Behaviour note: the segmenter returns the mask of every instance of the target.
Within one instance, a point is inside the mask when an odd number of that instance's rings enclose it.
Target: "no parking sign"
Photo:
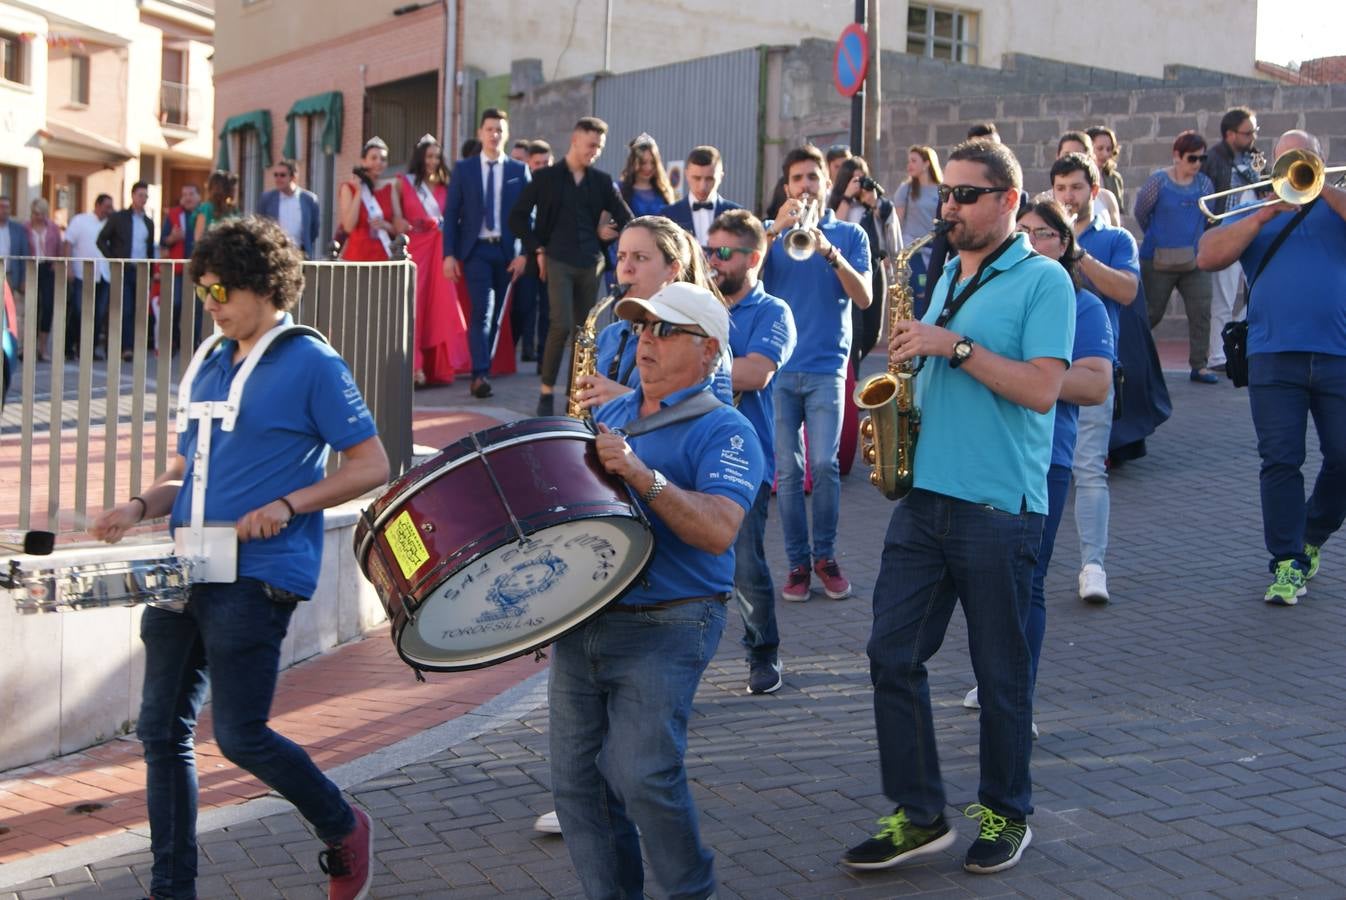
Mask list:
[[[834,83],[840,95],[850,98],[860,91],[863,86],[867,73],[870,51],[868,35],[862,25],[852,23],[844,29],[836,45],[833,69]]]

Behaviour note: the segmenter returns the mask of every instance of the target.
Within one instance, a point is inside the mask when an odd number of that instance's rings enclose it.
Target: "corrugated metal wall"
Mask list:
[[[595,114],[610,124],[609,142],[597,166],[617,177],[626,159],[628,142],[644,131],[657,141],[665,164],[684,159],[689,149],[705,143],[718,147],[723,157],[726,175],[721,192],[726,198],[750,208],[756,206],[755,187],[758,183],[760,50],[754,48],[598,79],[595,88]]]

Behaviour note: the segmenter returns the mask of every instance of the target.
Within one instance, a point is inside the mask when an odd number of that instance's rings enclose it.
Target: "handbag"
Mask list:
[[[1226,375],[1237,389],[1248,385],[1248,362],[1247,358],[1248,322],[1244,320],[1228,322],[1222,329],[1221,336],[1226,359]],[[1248,300],[1250,304],[1254,284],[1291,232],[1303,219],[1317,201],[1315,197],[1302,207],[1278,234],[1262,258],[1256,271],[1248,283]]]
[[[1193,247],[1162,247],[1154,249],[1153,266],[1157,271],[1170,272],[1188,272],[1196,269],[1196,253]]]

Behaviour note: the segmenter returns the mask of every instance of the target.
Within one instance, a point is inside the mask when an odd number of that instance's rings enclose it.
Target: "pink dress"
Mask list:
[[[441,226],[442,211],[447,201],[447,187],[441,184],[431,187],[432,197],[439,210],[429,210],[410,178],[404,175],[397,179],[403,217],[409,222],[408,250],[417,267],[416,300],[413,358],[413,370],[424,372],[427,384],[445,384],[453,382],[455,374],[471,371],[471,363],[466,334],[466,323],[456,296],[455,286],[443,276],[443,238]]]

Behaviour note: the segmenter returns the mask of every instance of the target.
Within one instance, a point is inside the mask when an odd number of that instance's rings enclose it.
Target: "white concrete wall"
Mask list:
[[[143,649],[138,634],[143,607],[91,609],[57,613],[21,614],[8,596],[0,592],[0,772],[85,748],[133,729],[138,714],[143,672]],[[369,501],[359,501],[327,512],[322,569],[314,599],[298,606],[281,653],[284,668],[362,635],[386,620],[383,607],[356,564],[351,545],[359,510]],[[89,560],[100,551],[63,551],[42,559],[45,566]],[[157,544],[154,553],[171,553],[171,543]]]
[[[13,166],[21,170],[11,214],[17,219],[26,222],[29,202],[40,195],[43,170],[43,156],[32,137],[46,122],[47,70],[48,66],[46,36],[48,30],[45,18],[0,2],[0,30],[16,34],[32,33],[39,36],[26,43],[28,84],[13,84],[0,78],[0,165]]]

